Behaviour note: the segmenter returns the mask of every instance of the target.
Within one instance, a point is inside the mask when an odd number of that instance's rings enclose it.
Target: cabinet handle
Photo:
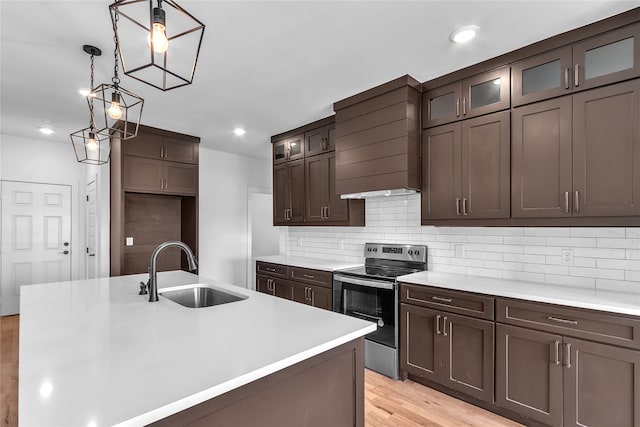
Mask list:
[[[574,74],[575,82],[575,87],[578,87],[579,85],[579,64],[576,64],[575,67],[575,76]]]
[[[565,208],[564,212],[567,213],[569,213],[569,191],[565,192]]]
[[[314,296],[314,292],[312,288],[309,288],[310,300],[312,306],[315,306]]]
[[[462,200],[462,211],[464,216],[466,216],[468,215],[467,206],[467,200],[468,199],[464,198]]]
[[[547,318],[548,320],[556,322],[565,324],[578,325],[578,321],[559,318],[552,316],[548,316]]]
[[[432,300],[449,303],[453,302],[451,298],[447,298],[436,296],[431,296]]]
[[[569,81],[569,75],[570,69],[568,66],[565,70],[564,76],[565,84],[565,89],[569,89],[570,86]]]
[[[436,315],[436,335],[440,335],[441,334],[440,323],[441,315]]]
[[[164,148],[165,147],[161,146],[161,150],[160,157],[163,158],[164,158]]]
[[[459,216],[461,215],[460,206],[460,198],[456,198],[456,215]]]
[[[277,269],[273,268],[266,267],[265,269],[266,271],[275,272],[276,270]]]
[[[443,335],[444,337],[448,336],[447,331],[447,316],[444,316],[443,319]]]
[[[316,277],[312,275],[303,274],[303,277],[311,279],[313,279]]]
[[[565,367],[570,368],[571,368],[571,343],[566,343],[565,346]]]
[[[560,361],[559,348],[560,342],[556,340],[554,343],[555,347],[555,365],[560,365]]]
[[[466,97],[463,97],[462,105],[463,111],[463,115],[466,115]]]
[[[460,115],[460,102],[459,98],[457,99],[456,100],[456,117],[459,117]]]
[[[576,213],[579,213],[580,211],[579,196],[579,192],[577,189],[574,194],[574,209]]]
[[[325,206],[326,212],[326,218],[324,219],[329,219],[330,213],[329,206],[327,206],[326,208]]]

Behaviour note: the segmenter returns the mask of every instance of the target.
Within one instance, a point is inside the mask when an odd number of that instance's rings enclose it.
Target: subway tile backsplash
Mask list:
[[[370,199],[366,200],[366,227],[282,227],[282,233],[286,233],[287,254],[359,262],[363,262],[363,249],[366,242],[426,244],[428,248],[428,270],[519,280],[541,282],[558,285],[587,287],[620,291],[640,292],[640,227],[437,227],[420,225],[420,195]]]

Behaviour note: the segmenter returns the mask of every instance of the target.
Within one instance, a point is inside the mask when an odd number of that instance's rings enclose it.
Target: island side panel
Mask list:
[[[345,426],[364,427],[364,371],[363,338],[359,338],[251,383],[151,424],[155,426],[243,426],[278,427],[291,426],[308,427]]]

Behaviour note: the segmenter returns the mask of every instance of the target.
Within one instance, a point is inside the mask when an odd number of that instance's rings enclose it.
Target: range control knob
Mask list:
[[[414,253],[417,257],[419,255],[419,251],[417,250],[416,249]]]
[[[414,252],[412,251],[414,250],[408,250],[408,255],[411,256],[412,256]],[[417,252],[416,253],[417,255]]]
[[[373,248],[373,252],[377,252],[377,248]]]

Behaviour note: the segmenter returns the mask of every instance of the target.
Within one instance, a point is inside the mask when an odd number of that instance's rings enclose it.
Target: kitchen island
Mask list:
[[[203,425],[337,425],[363,425],[363,368],[362,337],[376,329],[372,323],[262,294],[181,271],[158,274],[159,289],[183,284],[204,283],[248,298],[243,300],[206,308],[187,308],[161,296],[158,302],[148,303],[148,295],[138,295],[139,281],[148,279],[146,274],[26,286],[22,287],[20,324],[19,419],[22,426],[74,425],[83,426],[126,425],[176,425],[199,422]]]

